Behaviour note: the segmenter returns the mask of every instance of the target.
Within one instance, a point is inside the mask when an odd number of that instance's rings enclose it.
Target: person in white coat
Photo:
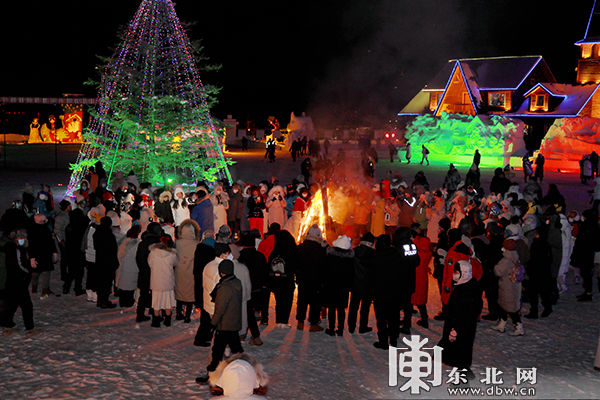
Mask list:
[[[272,187],[268,194],[266,202],[266,207],[268,211],[268,223],[269,227],[272,223],[277,223],[281,226],[284,226],[287,219],[287,212],[285,208],[287,204],[284,189],[279,185]]]
[[[215,306],[211,294],[220,280],[218,268],[220,263],[231,255],[231,251],[228,244],[220,243],[214,243],[215,260],[208,262],[203,271],[202,275],[203,297],[203,306],[200,317],[200,324],[194,340],[194,345],[204,347],[210,347],[214,332],[214,328],[211,324],[211,320],[215,310]]]
[[[160,327],[160,324],[163,320],[160,316],[160,312],[164,311],[164,326],[171,326],[172,308],[176,306],[175,293],[174,295],[175,279],[174,269],[179,261],[176,250],[168,246],[167,241],[161,238],[161,242],[150,245],[149,250],[148,263],[151,269],[150,286],[152,293],[152,307],[154,310],[151,327]]]
[[[182,186],[177,184],[174,188],[174,193],[173,198],[171,202],[171,207],[174,221],[173,225],[176,229],[183,221],[190,218],[190,211],[188,207],[188,203]]]
[[[560,295],[568,290],[566,283],[566,275],[569,269],[571,252],[572,251],[571,236],[572,227],[567,218],[563,213],[559,213],[560,220],[561,224],[562,250],[562,256],[561,263],[559,269],[557,281],[559,291]]]

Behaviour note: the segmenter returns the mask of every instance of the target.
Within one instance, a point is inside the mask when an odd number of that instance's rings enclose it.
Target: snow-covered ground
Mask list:
[[[207,388],[197,385],[194,380],[209,362],[210,352],[208,348],[193,347],[192,342],[198,325],[197,312],[189,325],[175,320],[172,327],[151,328],[150,323],[136,324],[134,309],[102,310],[87,302],[85,296],[75,297],[73,293],[44,299],[33,297],[36,326],[45,331],[37,337],[25,338],[20,310],[16,319],[20,332],[0,339],[0,399],[111,398],[211,398]],[[493,396],[498,398],[531,397],[538,399],[553,398],[600,398],[600,373],[593,369],[599,334],[600,316],[598,287],[594,281],[595,301],[587,303],[577,303],[574,297],[582,291],[569,272],[568,279],[569,291],[563,295],[550,318],[524,322],[526,336],[516,337],[498,333],[489,329],[492,323],[485,321],[479,322],[474,351],[473,370],[479,379],[484,379],[487,367],[503,371],[501,387],[510,388],[516,383],[516,368],[537,368],[537,384],[524,383],[518,387],[535,388],[535,396]],[[385,398],[447,398],[453,386],[447,383],[449,368],[443,367],[443,384],[417,396],[398,390],[407,379],[399,377],[400,385],[393,387],[388,386],[388,352],[376,349],[371,345],[376,339],[375,332],[337,337],[296,330],[295,306],[290,317],[291,330],[275,330],[273,325],[260,327],[265,345],[258,347],[244,346],[245,351],[260,361],[271,378],[268,397],[273,399],[348,399]],[[285,184],[299,173],[299,161],[295,165],[285,153],[272,165],[265,161],[260,150],[243,155],[233,154],[238,163],[232,169],[233,178],[255,182],[277,176]],[[66,171],[49,172],[0,172],[0,209],[6,209],[14,198],[19,198],[25,182],[51,184],[57,196],[68,182],[69,175]],[[588,206],[590,186],[581,185],[576,175],[547,172],[546,183],[555,182],[566,197],[568,208],[582,210]],[[409,184],[417,170],[424,169],[433,187],[439,186],[447,169],[445,163],[428,166],[399,164],[382,161],[378,167],[378,176],[383,177],[391,167],[395,170],[400,168]],[[430,340],[427,347],[440,340],[443,324],[430,318],[429,331],[417,326],[414,316],[412,332]],[[431,280],[428,306],[430,317],[439,312],[439,293]],[[61,292],[59,273],[54,271],[52,287],[57,294]],[[482,184],[488,188],[492,172],[483,170]],[[469,386],[486,390],[491,386],[475,381]],[[373,312],[369,326],[376,326]],[[469,166],[459,166],[462,175]],[[521,173],[517,172],[517,180],[522,181]]]

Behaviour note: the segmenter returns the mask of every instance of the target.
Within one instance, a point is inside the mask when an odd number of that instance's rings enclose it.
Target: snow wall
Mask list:
[[[545,167],[565,170],[579,170],[579,162],[585,154],[589,154],[594,150],[600,155],[600,119],[596,118],[580,117],[575,118],[566,118],[556,119],[546,134],[541,144],[540,151],[546,159]]]
[[[510,157],[522,157],[526,154],[525,144],[523,138],[525,125],[521,120],[500,116],[489,116],[483,115],[471,116],[467,115],[442,113],[441,118],[430,115],[418,116],[407,128],[406,137],[411,144],[414,154],[420,154],[421,146],[425,145],[430,152],[430,158],[443,159],[449,162],[454,162],[462,160],[461,164],[468,164],[477,148],[482,155],[482,164],[488,163],[497,166],[500,162],[504,165],[510,164]],[[520,162],[513,161],[512,165],[520,165]]]

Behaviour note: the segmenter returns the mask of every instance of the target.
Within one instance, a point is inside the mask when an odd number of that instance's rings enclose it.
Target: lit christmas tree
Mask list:
[[[171,181],[187,182],[199,180],[215,181],[222,178],[231,179],[227,166],[233,162],[224,158],[219,142],[218,134],[210,115],[206,91],[202,84],[191,44],[176,14],[171,0],[144,0],[122,35],[122,41],[105,69],[100,82],[98,107],[91,113],[92,121],[84,133],[84,141],[76,164],[72,166],[73,172],[67,193],[73,193],[92,164],[99,160],[110,175],[119,170],[126,174],[132,170],[144,181],[163,186]]]

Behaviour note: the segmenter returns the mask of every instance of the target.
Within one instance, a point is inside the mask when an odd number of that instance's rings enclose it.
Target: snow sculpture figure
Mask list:
[[[288,133],[288,142],[291,144],[294,140],[301,139],[306,136],[307,140],[316,140],[316,134],[312,119],[303,112],[301,116],[296,116],[292,111],[290,122],[287,127]]]

